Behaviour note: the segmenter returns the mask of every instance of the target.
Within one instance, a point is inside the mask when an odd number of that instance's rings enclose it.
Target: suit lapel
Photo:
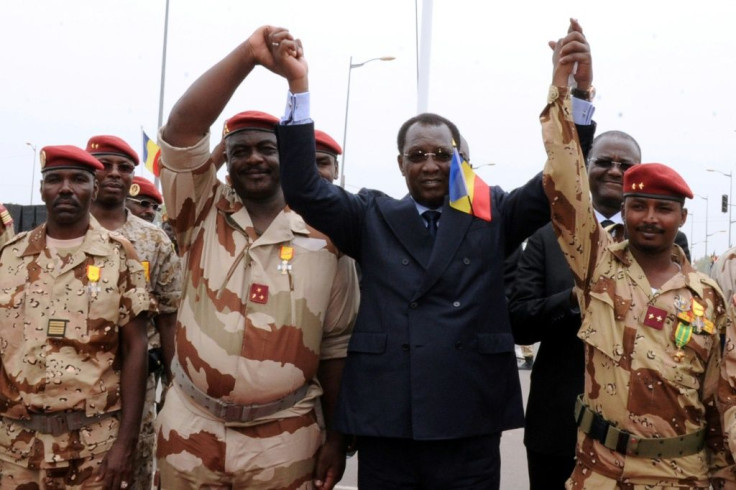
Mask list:
[[[392,232],[410,255],[426,269],[432,253],[432,241],[422,219],[418,213],[414,202],[408,195],[401,200],[383,199],[376,200],[378,208]]]
[[[425,275],[419,288],[413,299],[417,299],[433,286],[442,275],[454,257],[460,245],[465,238],[468,229],[473,221],[473,216],[451,208],[446,200],[442,210],[436,240]]]

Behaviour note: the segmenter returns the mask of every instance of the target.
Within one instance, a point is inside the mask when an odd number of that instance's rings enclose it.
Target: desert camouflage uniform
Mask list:
[[[584,403],[618,428],[644,438],[675,437],[707,428],[706,447],[698,453],[676,458],[649,458],[625,455],[608,449],[578,429],[577,464],[567,488],[624,489],[666,487],[707,488],[712,482],[717,489],[724,484],[723,477],[733,481],[732,469],[726,467],[726,452],[716,402],[716,394],[721,377],[719,332],[733,330],[720,290],[710,278],[692,268],[678,246],[672,256],[682,269],[658,290],[653,291],[642,269],[633,256],[626,241],[617,244],[596,222],[589,195],[588,181],[565,90],[551,87],[549,104],[541,116],[545,146],[548,156],[544,179],[545,189],[551,203],[552,217],[562,250],[573,272],[577,286],[582,290],[579,298],[583,320],[578,336],[584,343],[586,356]],[[674,337],[677,326],[675,300],[677,296],[688,301],[696,297],[706,304],[705,315],[716,325],[713,333],[694,334],[684,348],[684,358],[678,364],[673,357],[677,350]],[[658,329],[647,325],[645,315],[651,305],[666,312]]]
[[[8,210],[4,205],[0,204],[0,247],[9,241],[14,235],[13,220]]]
[[[46,225],[17,236],[3,248],[0,258],[0,357],[2,364],[0,375],[0,451],[2,488],[14,488],[19,482],[8,463],[44,473],[69,466],[79,470],[77,484],[97,470],[88,463],[98,464],[117,437],[119,422],[116,416],[104,417],[77,430],[72,430],[56,436],[27,429],[11,420],[28,418],[30,414],[50,414],[66,411],[81,411],[88,417],[121,410],[120,385],[119,330],[140,313],[157,309],[146,290],[143,270],[127,240],[92,223],[81,245],[62,259],[46,247]],[[50,318],[69,322],[58,336],[46,335]],[[90,266],[99,267],[99,281],[90,280]]]
[[[192,148],[175,149],[160,138],[163,192],[181,251],[185,280],[177,321],[176,358],[196,387],[212,397],[243,405],[262,404],[278,400],[308,384],[307,395],[293,407],[247,423],[225,423],[194,402],[174,382],[158,419],[157,458],[164,488],[177,488],[203,482],[231,484],[236,488],[310,488],[315,454],[322,441],[315,408],[323,391],[315,377],[321,360],[344,358],[358,300],[357,276],[349,261],[338,261],[338,253],[329,240],[306,225],[300,216],[285,207],[259,237],[249,215],[233,188],[218,181],[215,166],[209,155],[209,136]],[[293,257],[284,270],[280,247],[293,246]]]
[[[164,231],[155,225],[135,216],[126,210],[126,222],[117,231],[131,242],[147,274],[146,278],[149,291],[157,301],[160,314],[176,313],[181,292],[181,271],[178,257],[169,238]],[[150,489],[153,481],[155,436],[154,422],[156,415],[155,397],[158,379],[154,373],[148,375],[141,425],[141,431],[136,451],[134,481],[131,489]],[[148,349],[161,348],[159,333],[152,318],[147,324]]]

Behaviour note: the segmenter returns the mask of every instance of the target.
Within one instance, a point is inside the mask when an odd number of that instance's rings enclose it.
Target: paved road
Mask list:
[[[523,428],[504,432],[501,443],[502,463],[501,490],[522,490],[528,488],[528,481],[525,450],[523,444]],[[348,460],[346,471],[342,481],[336,486],[336,490],[357,490],[357,456]],[[520,369],[519,373],[525,403],[528,396],[530,379],[530,371]]]

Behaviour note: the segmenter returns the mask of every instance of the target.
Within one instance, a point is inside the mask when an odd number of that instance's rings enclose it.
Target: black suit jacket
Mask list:
[[[343,374],[335,428],[349,434],[429,440],[460,438],[494,433],[523,425],[522,400],[511,331],[504,295],[503,269],[505,256],[519,245],[523,239],[549,219],[549,206],[542,188],[540,173],[524,186],[509,193],[497,187],[491,188],[492,222],[486,222],[444,205],[434,246],[411,197],[397,200],[377,191],[363,190],[356,196],[319,178],[314,163],[313,125],[279,126],[278,131],[282,185],[288,204],[310,224],[328,235],[340,250],[357,259],[363,273],[361,302]]]

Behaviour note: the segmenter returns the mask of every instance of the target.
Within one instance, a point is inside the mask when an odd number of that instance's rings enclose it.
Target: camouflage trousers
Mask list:
[[[297,489],[311,489],[316,454],[322,442],[322,434],[314,411],[305,415],[271,421],[251,427],[229,427],[189,402],[175,384],[168,391],[164,406],[157,419],[157,462],[163,489],[227,488],[256,490]]]
[[[579,460],[578,460],[571,476],[566,482],[565,486],[567,490],[645,490],[668,489],[681,489],[710,488],[709,482],[691,482],[679,484],[666,481],[656,481],[656,478],[650,478],[646,484],[638,483],[623,482],[603,475],[594,471]]]
[[[102,481],[96,481],[97,473],[100,465],[106,454],[105,452],[86,458],[76,459],[57,463],[46,463],[44,469],[31,469],[0,459],[0,489],[8,490],[21,488],[25,490],[87,489],[104,489]]]
[[[130,489],[137,490],[151,490],[153,481],[155,446],[156,437],[155,430],[156,406],[155,399],[156,395],[157,379],[155,374],[150,374],[147,380],[146,391],[143,409],[141,428],[134,463],[134,482]]]

